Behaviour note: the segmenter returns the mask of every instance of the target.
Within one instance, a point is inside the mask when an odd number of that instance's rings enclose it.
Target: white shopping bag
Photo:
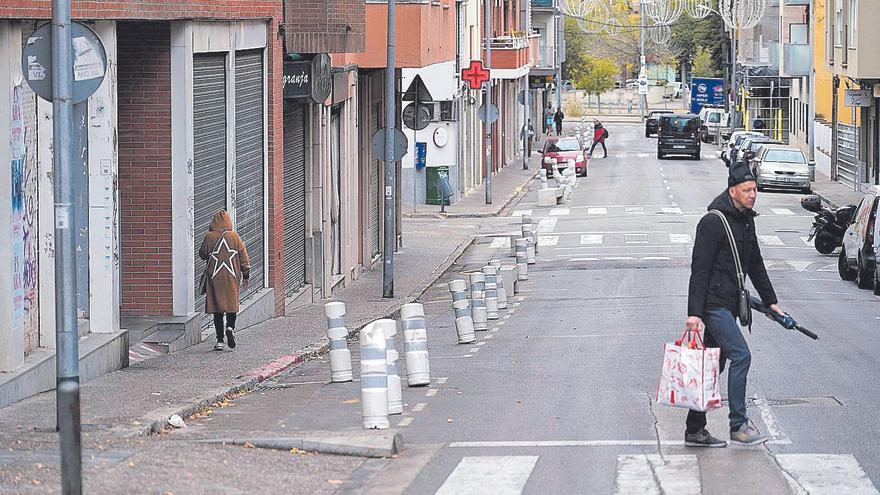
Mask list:
[[[722,407],[719,374],[720,348],[705,348],[698,332],[687,332],[674,343],[664,343],[663,361],[656,399],[657,403],[677,407],[681,407],[703,412]]]

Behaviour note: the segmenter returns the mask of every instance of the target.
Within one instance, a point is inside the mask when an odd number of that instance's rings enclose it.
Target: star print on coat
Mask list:
[[[219,242],[215,251],[211,253],[211,257],[215,262],[215,266],[212,275],[212,280],[216,275],[224,267],[234,278],[236,275],[233,264],[233,260],[238,254],[237,250],[230,249],[224,235]]]

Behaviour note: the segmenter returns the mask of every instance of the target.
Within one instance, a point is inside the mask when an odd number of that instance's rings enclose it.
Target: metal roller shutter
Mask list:
[[[379,172],[381,162],[377,159],[371,159],[370,163],[369,178],[369,210],[370,239],[371,255],[375,256],[380,250],[380,230],[379,226],[380,212],[380,200],[381,196],[380,191],[381,184]],[[378,130],[378,117],[382,107],[376,103],[373,108],[370,118],[370,137]]]
[[[236,52],[235,75],[236,79],[235,96],[236,120],[235,124],[236,134],[235,152],[236,160],[236,229],[244,241],[250,260],[250,286],[239,295],[243,299],[263,288],[265,271],[264,254],[264,192],[263,81],[263,59],[262,50],[250,50]]]
[[[226,54],[195,54],[193,58],[193,100],[194,162],[194,211],[195,275],[195,311],[204,311],[205,296],[199,293],[199,282],[206,263],[197,256],[204,236],[207,232],[212,218],[218,209],[226,208],[227,191],[226,170],[227,166],[225,55]]]
[[[303,103],[285,103],[284,124],[284,249],[285,288],[288,294],[298,290],[305,282],[305,250],[306,246],[305,225],[305,116]]]

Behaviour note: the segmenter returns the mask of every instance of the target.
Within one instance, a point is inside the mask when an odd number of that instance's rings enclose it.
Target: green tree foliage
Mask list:
[[[584,91],[589,94],[595,94],[599,95],[614,88],[614,78],[619,72],[619,68],[613,60],[602,58],[586,57],[581,65],[572,69],[574,83],[577,88]]]
[[[727,35],[722,19],[717,15],[712,14],[704,19],[693,19],[684,14],[673,27],[672,37],[670,46],[679,64],[688,67],[694,67],[693,72],[697,75],[707,77],[720,76],[720,62],[726,59],[725,52]],[[696,62],[701,50],[707,52],[711,68],[709,73],[701,73],[696,70]],[[708,69],[705,64],[701,69]]]
[[[698,47],[697,52],[693,60],[692,72],[695,76],[708,77],[714,77],[721,76],[715,61],[708,50],[702,47]]]

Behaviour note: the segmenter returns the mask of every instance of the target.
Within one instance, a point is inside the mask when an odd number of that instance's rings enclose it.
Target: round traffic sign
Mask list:
[[[398,161],[408,153],[408,141],[406,136],[402,130],[395,128],[393,131],[393,137],[394,141],[391,155],[391,161]],[[376,158],[381,161],[386,161],[385,150],[385,128],[381,128],[373,133],[371,137],[371,148]]]
[[[517,96],[517,101],[522,105],[526,105],[526,98],[529,105],[533,103],[533,97],[532,93],[524,90],[520,90]]]
[[[100,86],[106,73],[107,61],[105,49],[98,35],[89,27],[79,22],[71,22],[72,56],[73,65],[70,69],[73,77],[72,97],[73,103],[79,103],[87,100]],[[21,65],[25,79],[36,94],[45,100],[52,101],[52,57],[51,24],[46,23],[36,29],[28,38],[22,51]]]
[[[479,107],[478,112],[478,117],[481,121],[486,122],[491,124],[498,120],[499,116],[499,112],[498,108],[493,104],[489,105],[488,117],[486,111],[486,104],[484,103]]]
[[[416,131],[425,129],[431,121],[431,116],[426,105],[418,102],[413,102],[404,107],[402,118],[405,126]]]

